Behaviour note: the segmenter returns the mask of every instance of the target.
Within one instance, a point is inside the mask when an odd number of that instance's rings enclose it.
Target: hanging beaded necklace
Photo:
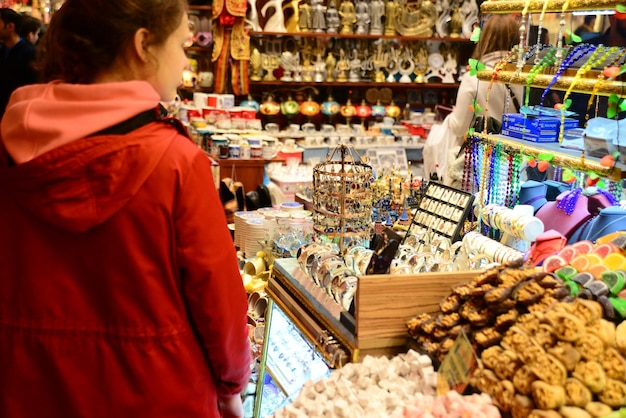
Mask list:
[[[602,85],[606,84],[606,76],[604,75],[604,71],[601,71],[598,76],[595,84],[591,93],[587,106],[587,111],[585,117],[585,126],[586,126],[590,116],[590,110],[596,96]],[[617,65],[626,54],[626,48],[622,48],[621,52],[613,59],[611,63],[607,65],[607,68]],[[598,109],[599,101],[596,100],[595,115],[596,117],[598,113]]]
[[[552,87],[558,80],[566,69],[568,68],[585,55],[589,52],[595,51],[596,47],[595,45],[581,44],[577,46],[568,54],[566,59],[562,62],[553,78],[543,92],[540,101],[540,107],[543,107],[544,102],[546,97],[548,93]],[[558,59],[558,55],[560,51],[557,46],[557,61]]]
[[[551,66],[556,60],[556,48],[552,47],[541,60],[540,62],[536,62],[529,72],[527,78],[526,83],[525,102],[525,106],[528,107],[529,103],[530,93],[531,87],[537,75],[541,72],[547,67]],[[535,58],[538,59],[538,52]]]
[[[565,36],[565,27],[566,23],[565,18],[566,14],[569,4],[569,0],[566,0],[563,4],[562,9],[560,15],[559,26],[559,30],[557,40],[557,55],[556,53],[557,64],[558,66],[563,58],[563,54],[564,50],[562,50],[563,46],[563,40]]]
[[[549,0],[544,0],[543,6],[538,22],[537,41],[537,45],[541,45],[542,43],[543,20],[545,14],[549,3]],[[538,55],[536,55],[534,59],[534,65],[538,64],[540,60]]]
[[[571,215],[574,212],[576,204],[579,198],[582,193],[582,188],[576,188],[564,196],[556,205],[557,209],[564,211],[567,215]]]
[[[483,126],[483,133],[487,135],[487,124],[486,122],[488,118],[489,100],[492,88],[494,84],[498,77],[498,72],[507,64],[513,60],[517,52],[514,47],[514,50],[509,51],[507,55],[496,63],[494,67],[490,81],[485,99],[485,107],[484,112],[485,116],[484,118],[485,122]],[[507,94],[507,100],[511,97]],[[518,55],[523,55],[522,53],[518,53]]]
[[[591,55],[585,64],[579,68],[569,86],[563,98],[563,103],[567,103],[566,102],[573,89],[580,79],[592,68],[600,65],[610,56],[618,50],[618,47],[612,47],[607,50],[604,46],[600,45]],[[562,143],[564,134],[565,106],[561,106],[561,121],[558,139],[559,143]],[[601,52],[605,53],[596,58]]]
[[[521,72],[525,63],[525,59],[523,52],[525,48],[526,19],[531,0],[526,0],[521,15],[519,30],[520,37],[519,42],[518,49],[519,53],[518,58],[516,73]]]

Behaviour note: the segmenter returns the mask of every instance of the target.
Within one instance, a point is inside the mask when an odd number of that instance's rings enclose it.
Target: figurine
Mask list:
[[[454,77],[457,73],[457,62],[454,56],[451,53],[447,54],[447,58],[443,67],[440,71],[442,75],[442,83],[455,83],[456,81]]]
[[[356,29],[355,34],[368,34],[368,26],[370,22],[369,5],[365,0],[357,0],[355,11],[357,21],[356,22]]]
[[[312,19],[312,23],[311,28],[316,32],[320,33],[325,31],[326,27],[325,15],[326,7],[322,5],[323,0],[311,0],[312,6],[311,5]]]
[[[464,0],[462,6],[463,27],[462,31],[463,37],[469,39],[474,31],[474,27],[479,24],[479,9],[476,0]]]
[[[414,52],[413,55],[414,56],[415,68],[414,72],[416,76],[414,80],[415,83],[425,83],[426,81],[424,76],[427,71],[428,67],[428,52],[423,43],[418,43]]]
[[[293,11],[285,26],[287,31],[288,32],[300,32],[299,23],[300,18],[299,13],[299,8],[298,3],[302,0],[291,0],[282,6],[284,16],[289,9]]]
[[[398,6],[394,0],[388,0],[385,4],[385,16],[384,35],[396,35],[396,22],[398,11]]]
[[[293,54],[289,51],[284,51],[281,55],[280,62],[280,66],[284,69],[283,74],[280,80],[285,82],[289,82],[293,81],[292,74],[295,64],[295,58]]]
[[[370,4],[370,34],[375,35],[382,35],[384,27],[383,24],[382,19],[384,16],[384,12],[385,6],[383,0],[372,0]]]
[[[251,52],[250,62],[251,70],[250,81],[260,81],[262,73],[261,64],[261,55],[258,49],[254,48]]]
[[[260,12],[265,19],[268,8],[273,8],[274,12],[269,18],[264,26],[263,31],[268,32],[285,32],[287,31],[284,25],[284,17],[283,12],[281,6],[283,1],[279,0],[269,0],[263,7]]]
[[[359,73],[361,69],[362,62],[358,55],[358,50],[353,48],[353,52],[350,61],[350,69],[348,77],[348,81],[353,82],[360,82],[360,75]]]
[[[303,80],[303,67],[300,63],[300,54],[301,53],[297,52],[295,53],[294,62],[292,68],[292,73],[293,81],[296,82],[302,82]]]
[[[339,55],[339,59],[336,66],[338,73],[335,81],[342,82],[347,82],[347,73],[350,68],[350,63],[345,54],[344,50],[340,48]]]
[[[334,75],[333,74],[333,70],[334,72],[337,62],[337,61],[333,55],[329,50],[327,57],[325,61],[326,73],[326,80],[327,82],[331,82],[335,81]]]
[[[321,53],[316,54],[316,62],[315,60],[314,65],[313,80],[316,82],[323,82],[324,80],[324,74],[326,65],[322,57]]]
[[[307,82],[309,83],[313,81],[313,73],[315,68],[313,64],[311,63],[309,55],[305,55],[303,63],[301,67],[302,76],[302,80],[303,82]]]
[[[436,34],[440,37],[447,37],[449,33],[449,28],[448,28],[451,17],[451,8],[449,0],[443,0],[438,3],[438,8],[439,16],[437,19],[435,27],[436,27]]]
[[[308,4],[308,0],[304,0],[304,2],[300,5],[299,10],[299,27],[300,31],[305,32],[311,31],[312,23],[312,19],[311,6]]]
[[[459,7],[455,7],[451,16],[450,21],[450,37],[456,38],[459,37],[462,30],[463,22],[463,18],[461,15],[461,11]]]
[[[246,22],[250,30],[255,31],[263,31],[259,23],[259,19],[256,6],[256,0],[248,0],[249,5],[247,10],[248,10],[246,18]]]
[[[396,17],[396,31],[404,36],[415,36],[432,37],[435,24],[437,20],[437,7],[429,0],[422,0],[419,10],[406,7],[401,10]]]
[[[337,33],[340,26],[340,19],[339,14],[336,8],[335,0],[330,0],[326,12],[326,24],[328,33]]]
[[[386,66],[386,62],[385,57],[382,50],[382,42],[377,47],[377,52],[372,58],[372,62],[374,69],[374,82],[385,82],[385,76],[381,69]]]
[[[385,60],[387,64],[387,70],[388,74],[386,82],[392,83],[396,82],[395,76],[399,71],[399,57],[396,49],[392,49],[387,55]]]
[[[341,17],[341,29],[340,33],[345,34],[352,34],[353,30],[352,25],[357,21],[354,4],[349,0],[343,0],[340,5],[339,14]]]

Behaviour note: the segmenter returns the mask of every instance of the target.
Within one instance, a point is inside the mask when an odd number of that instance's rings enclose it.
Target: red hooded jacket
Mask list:
[[[148,83],[138,81],[84,86],[57,84],[27,86],[14,92],[1,125],[0,158],[0,417],[12,418],[75,417],[151,417],[218,417],[217,396],[237,396],[249,380],[250,352],[246,328],[246,300],[233,245],[211,174],[210,161],[196,145],[172,126],[162,122],[152,122],[124,135],[90,135],[158,106],[158,96]]]

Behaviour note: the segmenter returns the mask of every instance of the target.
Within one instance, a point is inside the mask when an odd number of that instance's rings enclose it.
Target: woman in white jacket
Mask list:
[[[489,81],[480,81],[468,71],[462,77],[458,91],[454,110],[446,117],[441,125],[434,125],[423,150],[423,154],[425,178],[429,179],[434,172],[446,184],[451,185],[454,175],[448,171],[448,159],[450,151],[461,146],[475,114],[470,109],[474,99],[484,110],[487,106],[487,98],[489,94],[488,115],[501,121],[502,114],[506,112],[515,112],[510,90],[519,101],[522,97],[522,86],[510,86],[511,91],[504,83],[494,83],[489,93]],[[502,59],[506,57],[511,49],[519,40],[518,23],[512,15],[493,15],[487,18],[481,32],[480,38],[472,56],[488,68],[492,68]],[[504,109],[507,103],[511,104],[510,109]]]

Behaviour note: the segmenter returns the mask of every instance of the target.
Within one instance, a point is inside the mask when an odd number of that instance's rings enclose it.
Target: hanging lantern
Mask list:
[[[386,106],[385,110],[385,114],[390,117],[396,119],[400,116],[401,112],[401,108],[396,105],[395,104],[393,100],[392,99],[390,105]]]
[[[356,109],[354,105],[352,105],[351,101],[348,97],[346,104],[341,106],[340,109],[340,114],[346,119],[346,123],[350,126],[350,119],[356,115]]]
[[[384,107],[381,103],[378,99],[376,105],[372,106],[371,109],[371,116],[372,116],[378,120],[385,116],[386,112],[385,105]]]
[[[260,108],[260,107],[259,103],[255,100],[253,99],[251,95],[248,95],[247,99],[241,102],[240,105],[241,107],[253,109],[257,112],[259,112]]]
[[[299,113],[300,107],[298,103],[292,98],[291,94],[289,94],[287,100],[283,101],[280,105],[280,112],[284,115],[289,119],[293,118],[293,117]]]
[[[332,123],[333,118],[338,114],[340,110],[340,106],[338,102],[334,100],[331,94],[329,94],[328,99],[322,103],[321,108],[321,113],[328,117],[330,123]]]
[[[260,106],[260,113],[267,116],[274,116],[280,112],[280,106],[274,99],[272,94],[269,94],[265,101],[262,102]]]
[[[320,105],[312,99],[313,98],[309,95],[306,101],[302,102],[300,105],[300,113],[306,116],[309,121],[320,112]]]
[[[365,121],[372,113],[372,109],[366,103],[364,99],[359,106],[358,104],[355,108],[356,116],[361,118],[361,124],[364,130],[365,128]]]

